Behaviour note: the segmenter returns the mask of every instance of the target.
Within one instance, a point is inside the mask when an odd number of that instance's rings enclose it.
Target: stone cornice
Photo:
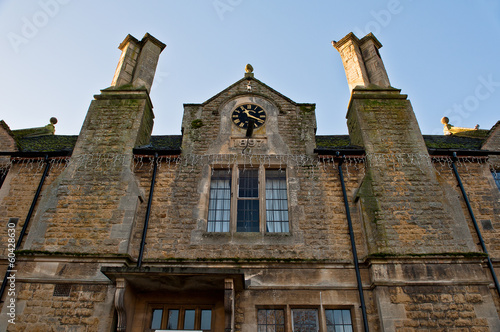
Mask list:
[[[141,41],[129,34],[128,34],[119,46],[118,48],[121,50],[129,43],[132,42],[141,46],[145,44],[148,41],[150,41],[156,45],[163,51],[163,50],[166,46],[167,45],[163,43],[148,33],[146,33],[142,39]]]
[[[372,40],[377,48],[381,48],[382,44],[378,40],[372,33],[367,34],[367,35],[360,39],[358,39],[356,35],[351,32],[338,41],[332,41],[332,45],[338,50],[345,44],[349,41],[351,41],[356,44],[359,45],[365,44],[364,43],[369,40]]]

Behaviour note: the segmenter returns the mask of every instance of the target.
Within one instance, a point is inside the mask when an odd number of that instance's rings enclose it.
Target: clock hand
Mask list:
[[[247,114],[247,118],[248,117],[252,118],[262,123],[264,122],[264,121],[258,118],[251,115]]]
[[[244,112],[247,116],[248,117],[252,118],[262,123],[264,122],[263,120],[251,115],[250,115],[248,110],[245,110]]]

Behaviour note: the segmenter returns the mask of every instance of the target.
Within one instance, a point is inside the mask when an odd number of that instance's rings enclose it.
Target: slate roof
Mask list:
[[[21,153],[55,153],[59,152],[66,155],[71,153],[78,137],[77,135],[46,135],[48,136],[30,137],[26,137],[17,139],[18,146]],[[423,135],[426,146],[430,149],[445,150],[465,150],[476,151],[481,149],[484,138],[477,138],[453,136],[435,135]],[[134,151],[137,153],[146,153],[155,151],[166,152],[180,152],[182,141],[182,135],[159,135],[151,137],[150,144],[144,146],[136,147]],[[348,135],[316,135],[316,143],[318,152],[337,149],[342,150],[363,150],[362,148],[351,144],[350,139]]]
[[[156,151],[165,152],[180,153],[182,142],[182,135],[163,135],[159,136],[151,136],[150,144],[143,146],[135,147],[134,152],[138,154],[145,153],[150,153]]]
[[[35,153],[60,152],[63,154],[71,154],[78,137],[77,135],[73,135],[69,136],[65,135],[45,135],[47,136],[29,137],[25,137],[17,139],[16,140],[20,152]]]
[[[337,149],[342,150],[349,149],[358,150],[362,150],[362,147],[356,146],[351,144],[349,135],[316,135],[316,151],[320,152],[323,151]]]
[[[483,136],[483,138],[463,137],[452,135],[447,136],[443,135],[423,135],[425,143],[428,148],[437,149],[449,149],[472,150],[480,150],[483,142],[485,140]]]

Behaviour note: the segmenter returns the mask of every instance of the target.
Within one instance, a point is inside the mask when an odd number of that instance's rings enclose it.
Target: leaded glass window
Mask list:
[[[283,309],[259,309],[258,312],[258,332],[285,332],[285,318]]]
[[[281,170],[266,170],[266,232],[289,232],[288,215],[287,185],[286,180],[286,171],[279,169]]]
[[[152,310],[150,327],[149,331],[163,330],[189,330],[212,331],[213,315],[212,309],[207,307],[189,306],[186,308],[182,306],[171,307],[167,305],[162,305],[162,307],[153,308]]]
[[[237,203],[237,232],[259,232],[259,202],[258,169],[242,169],[239,173],[238,200]]]
[[[229,232],[230,220],[231,186],[231,170],[213,170],[210,185],[210,187],[208,217],[207,221],[208,225],[208,232]]]
[[[286,169],[266,169],[262,166],[258,168],[248,168],[216,169],[212,171],[208,201],[207,232],[254,232],[285,233],[290,232],[289,221],[287,183]]]
[[[156,329],[161,329],[162,318],[163,314],[163,309],[154,309],[153,312],[151,325],[151,329],[155,330]]]
[[[292,320],[293,332],[319,332],[318,314],[318,310],[314,309],[292,309]]]
[[[328,309],[330,310],[325,310],[326,321],[327,325],[327,332],[352,332],[353,330],[350,310],[346,309],[338,309],[332,310]]]

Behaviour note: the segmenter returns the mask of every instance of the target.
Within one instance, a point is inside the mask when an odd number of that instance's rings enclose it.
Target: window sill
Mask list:
[[[198,230],[192,231],[191,243],[196,244],[228,244],[251,245],[294,245],[299,243],[303,243],[303,239],[302,232],[272,233],[248,232],[237,232],[233,233],[227,232],[209,232]]]

